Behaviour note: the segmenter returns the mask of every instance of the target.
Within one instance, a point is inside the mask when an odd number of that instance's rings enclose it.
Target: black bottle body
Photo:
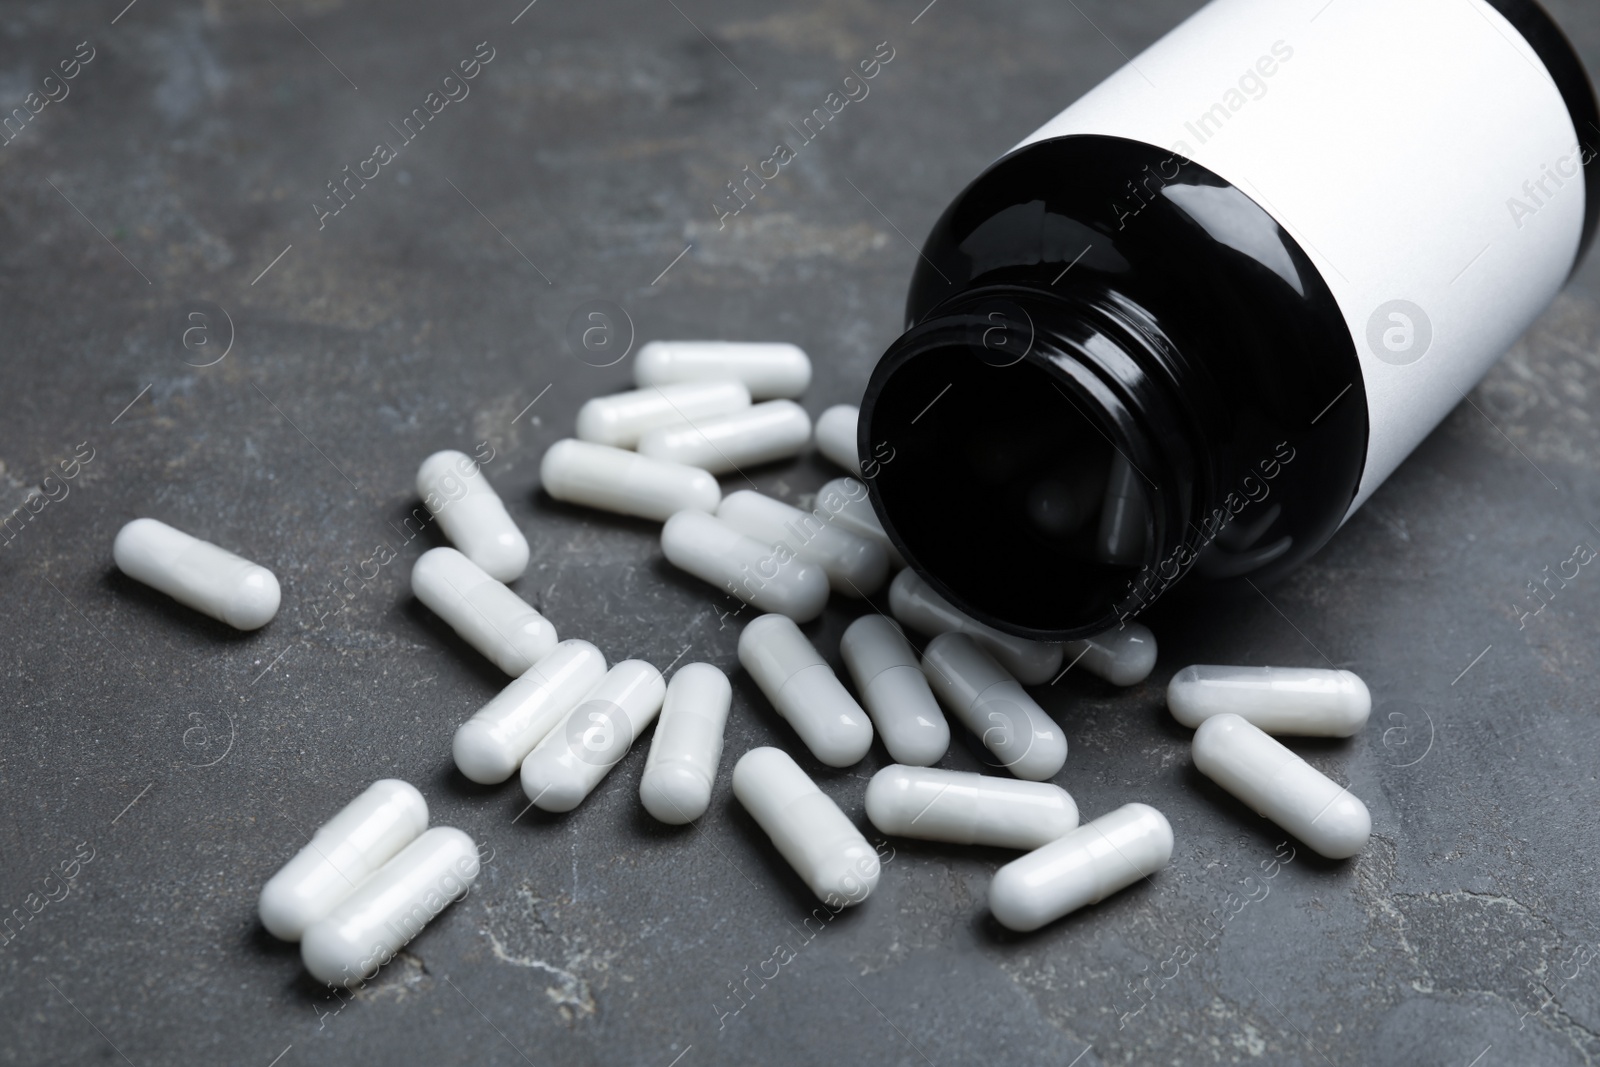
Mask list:
[[[1140,131],[1142,117],[1100,89],[1100,107],[1076,105],[973,181],[933,227],[915,271],[907,304],[907,331],[879,362],[863,399],[858,444],[863,457],[893,451],[893,463],[867,465],[871,497],[885,528],[910,563],[943,595],[981,621],[1040,640],[1085,636],[1130,619],[1184,575],[1267,580],[1315,552],[1500,352],[1489,338],[1461,344],[1452,332],[1489,334],[1449,288],[1450,256],[1357,246],[1330,260],[1321,235],[1397,208],[1361,182],[1359,165],[1305,179],[1328,182],[1325,194],[1309,188],[1299,213],[1264,206],[1278,152],[1237,128],[1211,157],[1240,177],[1247,190],[1191,158],[1209,153],[1181,141],[1174,149],[1101,130]],[[1507,312],[1498,328],[1519,333],[1565,277],[1594,224],[1593,200],[1575,180],[1570,197],[1501,265]],[[1454,210],[1499,207],[1504,174],[1488,174],[1418,224],[1447,233]],[[1528,98],[1548,113],[1545,141],[1523,148],[1530,161],[1576,126],[1569,102],[1594,99],[1584,90]],[[1215,31],[1237,36],[1238,23],[1257,17],[1249,0],[1219,0]],[[1179,69],[1206,36],[1186,25],[1161,44]],[[1386,293],[1433,293],[1434,320],[1410,301],[1383,301]],[[1339,85],[1338,55],[1320,57],[1327,86]],[[1276,72],[1287,77],[1294,49],[1278,41]],[[1306,87],[1317,90],[1317,67],[1302,58]],[[1480,226],[1508,228],[1485,213]]]

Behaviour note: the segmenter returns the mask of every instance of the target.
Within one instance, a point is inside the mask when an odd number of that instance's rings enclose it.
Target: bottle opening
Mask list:
[[[861,402],[857,445],[875,511],[911,566],[958,608],[1002,630],[1043,641],[1089,636],[1142,613],[1193,570],[1208,579],[1271,577],[1302,561],[1337,529],[1359,490],[1367,460],[1369,408],[1362,365],[1343,310],[1302,246],[1263,207],[1214,173],[1163,148],[1115,137],[1079,134],[1035,141],[999,160],[959,195],[929,233],[910,285],[904,334],[891,343],[870,378]]]
[[[1153,560],[1155,491],[1135,467],[1134,452],[1105,413],[1103,401],[1035,352],[1016,357],[991,339],[987,342],[934,344],[906,354],[869,394],[871,420],[862,419],[861,454],[891,457],[869,469],[881,519],[918,571],[960,608],[990,624],[1041,635],[1105,627],[1114,603],[1140,568]]]

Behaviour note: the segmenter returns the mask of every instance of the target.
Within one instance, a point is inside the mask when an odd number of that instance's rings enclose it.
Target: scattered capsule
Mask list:
[[[567,439],[552,444],[541,461],[540,476],[544,489],[554,499],[662,522],[680,510],[714,512],[722,496],[716,478],[706,470],[645,456],[619,448]]]
[[[803,408],[789,400],[775,400],[755,405],[741,412],[699,420],[691,427],[653,430],[643,436],[637,448],[641,455],[701,468],[716,474],[724,474],[799,454],[810,440],[811,422]]]
[[[582,441],[623,448],[634,448],[645,432],[662,428],[686,428],[706,418],[729,414],[752,406],[750,390],[740,381],[711,381],[652,386],[628,392],[589,399],[578,411],[576,435]]]
[[[932,768],[891,765],[874,774],[866,792],[865,805],[869,820],[881,833],[965,845],[978,845],[1029,850],[1040,847],[1077,828],[1079,816],[1076,804],[1066,791],[1053,784]]]
[[[634,742],[659,713],[666,690],[661,674],[652,664],[638,660],[626,660],[615,664],[605,676],[531,752],[521,766],[521,784],[530,801],[547,812],[565,812],[574,809],[630,750]]]
[[[723,745],[723,734],[731,703],[731,686],[725,673],[709,663],[690,663],[677,670],[667,688],[663,705],[640,784],[640,797],[646,810],[659,821],[674,825],[689,823],[704,813],[709,804]]]
[[[1132,803],[1114,810],[999,868],[989,888],[989,907],[999,924],[1020,933],[1035,930],[1085,905],[1093,903],[1160,870],[1169,862],[1174,842],[1170,824],[1158,810],[1141,803]]]
[[[472,839],[462,831],[451,827],[436,827],[422,834],[376,871],[329,914],[308,928],[302,938],[302,960],[312,976],[324,983],[347,986],[372,976],[451,902],[465,895],[480,871],[480,860]]]
[[[943,705],[970,729],[1007,770],[1017,777],[1038,782],[1050,778],[1063,767],[1069,748],[1063,731],[1003,668],[968,635],[951,631],[934,638],[925,648],[922,666],[925,677]]]
[[[1127,566],[1137,565],[1142,559],[1146,542],[1146,511],[1140,483],[1141,477],[1119,450],[1112,459],[1100,514],[1096,546],[1097,555],[1104,562]]]
[[[818,506],[834,516],[836,521],[852,532],[880,543],[888,554],[891,565],[897,569],[906,567],[906,562],[885,531],[871,504],[866,486],[854,478],[837,478],[823,485],[817,496]]]
[[[817,449],[829,460],[852,473],[858,478],[862,475],[857,443],[859,410],[856,406],[843,404],[830,407],[819,416],[815,425],[815,440]]]
[[[827,575],[833,591],[850,597],[864,598],[877,591],[887,578],[888,558],[881,545],[830,522],[832,516],[821,508],[807,512],[752,490],[740,490],[722,500],[716,511],[717,518],[739,532],[773,546],[784,545],[798,559],[815,564]]]
[[[558,639],[553,625],[526,602],[455,549],[442,546],[421,554],[413,568],[411,582],[416,598],[442,618],[463,639],[508,674],[518,677],[555,648]]]
[[[366,878],[426,830],[429,816],[426,802],[416,787],[395,778],[376,781],[317,830],[305,847],[267,881],[261,892],[258,910],[263,926],[274,936],[286,941],[299,941],[310,926],[327,915]]]
[[[841,640],[841,654],[865,706],[891,757],[898,763],[915,766],[929,766],[944,756],[950,743],[950,729],[920,667],[918,657],[897,624],[882,615],[873,614],[860,617],[845,630]]]
[[[815,618],[821,613],[829,597],[829,581],[821,568],[793,557],[787,550],[775,547],[740,533],[714,517],[698,511],[682,511],[668,518],[660,535],[663,554],[674,566],[730,593],[761,610],[783,614],[801,623]]]
[[[816,758],[831,767],[847,767],[863,759],[873,739],[873,727],[868,717],[792,620],[778,613],[758,617],[745,627],[738,641],[738,658],[777,711],[794,729]]]
[[[812,374],[811,363],[805,352],[794,344],[709,341],[653,341],[641,347],[634,363],[634,380],[641,387],[672,383],[733,380],[744,383],[756,399],[793,398],[802,395],[809,386]]]
[[[931,588],[921,576],[908,569],[898,573],[890,585],[889,600],[891,613],[903,624],[925,635],[934,636],[949,632],[965,633],[1003,665],[1010,674],[1023,684],[1036,685],[1050,681],[1057,676],[1062,660],[1062,647],[1059,643],[1034,641],[1006,633],[973,619],[961,612]]]
[[[1171,679],[1167,691],[1167,706],[1177,721],[1193,729],[1212,716],[1233,712],[1271,735],[1352,737],[1364,728],[1372,708],[1371,694],[1364,682],[1350,670],[1196,665],[1183,668]]]
[[[838,806],[824,794],[787,753],[770,746],[750,750],[736,763],[732,777],[734,794],[791,866],[817,897],[829,905],[847,906],[863,902],[877,884],[881,868],[876,852]]]
[[[239,630],[250,631],[264,626],[277,613],[281,595],[278,581],[268,569],[154,519],[140,517],[122,526],[114,542],[113,557],[117,567],[126,575],[161,592],[191,608]]]
[[[469,559],[498,581],[511,582],[524,573],[530,554],[527,542],[507,512],[503,503],[471,457],[457,451],[447,450],[433,453],[420,465],[417,478],[417,490],[427,508],[437,519],[442,532]]]
[[[526,757],[606,673],[606,661],[597,647],[583,640],[561,641],[554,650],[494,697],[455,732],[452,751],[457,768],[468,778],[483,785],[506,781],[519,767]]]
[[[1196,767],[1228,792],[1329,859],[1343,859],[1354,855],[1366,844],[1372,827],[1369,811],[1359,799],[1308,764],[1288,748],[1237,714],[1225,713],[1206,718],[1197,729],[1191,749]]]
[[[1061,647],[1063,659],[1069,664],[1080,665],[1091,673],[1117,686],[1130,686],[1142,682],[1152,671],[1157,659],[1157,643],[1149,628],[1137,623],[1126,623],[1088,638],[1064,642]]]

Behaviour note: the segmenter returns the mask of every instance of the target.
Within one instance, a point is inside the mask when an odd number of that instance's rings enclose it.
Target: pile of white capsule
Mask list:
[[[1011,930],[1033,930],[1159,871],[1172,857],[1173,830],[1157,809],[1133,801],[1080,825],[1077,803],[1052,780],[1066,764],[1067,737],[1024,688],[1048,683],[1076,665],[1120,687],[1142,683],[1157,662],[1154,635],[1135,622],[1084,640],[1047,644],[1010,635],[965,616],[905,565],[870,508],[857,455],[857,408],[837,404],[813,423],[797,402],[811,381],[810,359],[794,344],[651,342],[636,357],[634,391],[591,399],[578,411],[576,437],[552,444],[539,466],[544,491],[557,500],[660,522],[662,554],[674,565],[760,610],[738,637],[738,661],[812,755],[827,767],[846,768],[863,760],[878,735],[894,762],[873,776],[864,795],[867,818],[883,834],[1025,851],[996,872],[988,896],[993,917]],[[513,680],[455,731],[452,758],[462,774],[478,784],[500,784],[516,774],[531,804],[555,813],[577,808],[659,716],[639,786],[642,806],[661,823],[689,824],[709,808],[733,692],[727,676],[712,663],[687,663],[667,682],[651,663],[630,659],[610,665],[592,642],[559,638],[554,625],[508,587],[528,566],[529,545],[471,456],[444,450],[421,463],[416,490],[453,546],[423,552],[411,572],[414,596]],[[342,809],[262,889],[259,912],[267,931],[301,945],[306,969],[321,981],[348,985],[368,978],[477,878],[480,863],[472,841],[458,829],[428,827],[427,803],[412,785],[383,779]],[[1166,703],[1178,722],[1195,729],[1192,758],[1201,773],[1326,857],[1351,857],[1366,843],[1371,821],[1364,804],[1269,735],[1353,736],[1365,725],[1372,702],[1364,682],[1346,670],[1191,665],[1170,680]],[[881,869],[861,831],[784,750],[763,746],[744,753],[732,769],[732,791],[810,890],[831,906],[857,905],[873,891]],[[136,519],[119,532],[113,555],[123,572],[239,630],[263,627],[278,609],[279,584],[269,570],[151,519]],[[825,457],[856,475],[828,482],[809,511],[750,490],[723,495],[715,475],[798,455],[812,442]],[[854,694],[797,625],[817,618],[833,593],[864,603],[887,582],[890,614],[866,613],[844,630],[840,650]],[[951,742],[948,711],[1011,777],[937,769]],[[919,656],[905,629],[929,638]]]

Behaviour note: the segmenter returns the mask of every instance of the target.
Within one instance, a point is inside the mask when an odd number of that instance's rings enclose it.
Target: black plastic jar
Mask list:
[[[1086,636],[1132,618],[1185,575],[1270,578],[1315,553],[1549,303],[1592,237],[1600,191],[1585,139],[1600,136],[1594,94],[1566,39],[1534,3],[1509,0],[1338,0],[1331,6],[1216,0],[994,164],[955,199],[926,240],[909,292],[906,330],[877,365],[862,402],[858,446],[863,457],[893,452],[893,463],[867,465],[872,501],[888,533],[912,567],[965,613],[1004,630],[1045,641]]]

